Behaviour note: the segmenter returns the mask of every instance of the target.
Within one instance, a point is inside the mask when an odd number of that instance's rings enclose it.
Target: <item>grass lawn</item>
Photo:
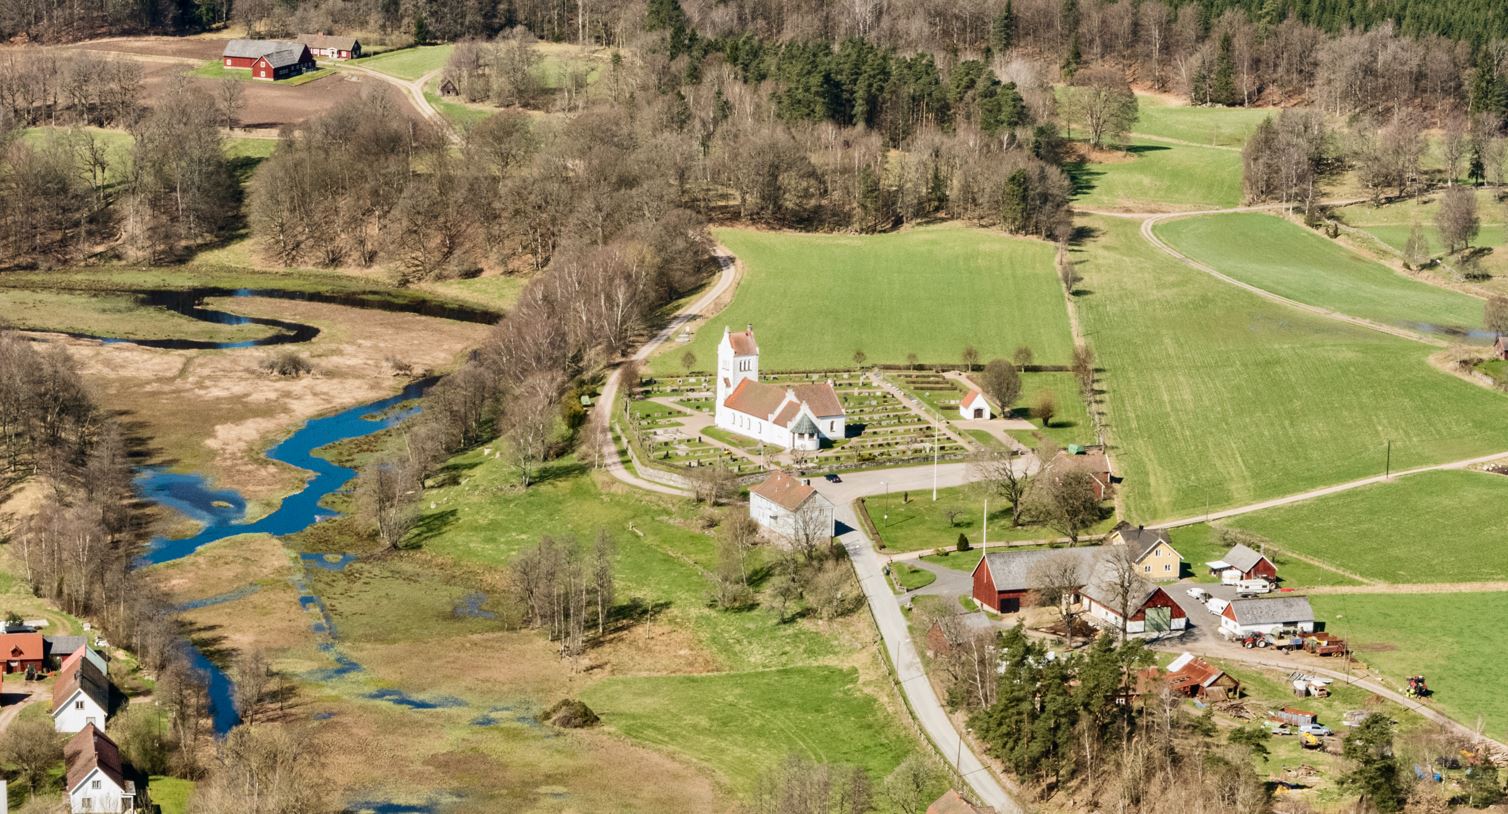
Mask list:
[[[795,667],[768,671],[692,676],[610,678],[588,689],[583,698],[610,726],[632,738],[687,755],[715,770],[740,792],[748,792],[759,775],[792,753],[814,761],[864,767],[878,780],[917,748],[903,730],[860,688],[855,671],[829,667]]]
[[[429,72],[443,67],[449,58],[453,45],[445,45],[419,46],[388,51],[372,56],[353,61],[353,63],[406,80],[415,80]]]
[[[1202,145],[1227,147],[1239,149],[1262,121],[1276,112],[1269,109],[1249,108],[1202,107],[1169,103],[1159,97],[1138,94],[1139,118],[1131,130],[1137,134],[1192,142]]]
[[[189,75],[200,78],[219,79],[234,79],[248,81],[271,82],[279,85],[296,86],[310,83],[335,73],[332,68],[318,68],[287,79],[274,80],[254,79],[250,69],[232,68],[225,67],[220,59],[214,59],[206,62],[200,66],[189,71]]]
[[[1278,545],[1381,581],[1396,583],[1508,580],[1508,477],[1473,471],[1431,472],[1230,519],[1225,523],[1263,535]]]
[[[487,308],[506,309],[514,304],[527,281],[526,277],[507,275],[491,275],[462,279],[436,281],[420,284],[422,289],[456,300],[468,302]]]
[[[938,500],[933,503],[929,489],[909,493],[909,502],[902,502],[907,495],[897,492],[867,498],[864,505],[887,550],[893,553],[955,546],[961,532],[975,548],[979,547],[983,537],[983,495],[971,487],[950,487],[938,490]],[[1059,533],[1047,527],[1034,525],[1012,526],[1009,506],[999,498],[992,500],[988,531],[991,542],[1058,539]],[[1093,529],[1080,535],[1085,539],[1107,533],[1115,522],[1113,516],[1108,516]],[[951,510],[962,511],[950,526],[947,513]]]
[[[893,580],[898,584],[901,590],[906,591],[916,590],[932,584],[936,579],[936,575],[930,571],[900,562],[891,565]]]
[[[711,586],[707,575],[716,565],[714,538],[691,529],[693,508],[678,502],[661,502],[638,493],[607,493],[599,490],[590,475],[572,461],[557,462],[544,472],[544,481],[520,493],[515,491],[516,474],[501,461],[472,452],[450,464],[460,483],[425,493],[437,506],[426,518],[439,533],[423,543],[428,551],[489,569],[503,566],[519,551],[536,543],[542,536],[569,537],[590,543],[601,529],[618,541],[618,592],[623,597],[637,596],[663,605],[660,615],[690,631],[726,670],[762,669],[828,658],[836,653],[829,639],[801,624],[777,624],[773,609],[724,614],[707,607]],[[756,559],[769,553],[759,548]]]
[[[761,366],[766,370],[852,367],[854,350],[863,349],[870,363],[903,363],[911,352],[930,364],[959,360],[966,345],[974,345],[983,359],[1009,356],[1018,345],[1029,345],[1043,363],[1067,363],[1071,352],[1071,339],[1061,287],[1053,268],[1053,250],[1048,244],[957,225],[945,225],[872,236],[813,235],[719,228],[714,235],[743,262],[745,273],[732,304],[704,324],[690,345],[673,347],[652,360],[653,372],[679,372],[679,359],[688,348],[695,354],[700,369],[712,369],[724,327],[754,324],[762,349]]]
[[[922,560],[931,564],[938,565],[970,573],[978,564],[981,554],[980,550],[975,549],[970,551],[958,552],[954,551],[931,554],[923,556]]]
[[[1088,218],[1096,236],[1078,251],[1088,293],[1077,301],[1084,326],[1100,362],[1111,439],[1116,451],[1127,520],[1148,523],[1382,473],[1390,440],[1394,469],[1508,450],[1508,398],[1431,369],[1427,362],[1430,347],[1306,314],[1260,298],[1169,260],[1140,239],[1136,224],[1111,218]]]
[[[1435,694],[1431,702],[1469,726],[1481,720],[1487,734],[1500,739],[1508,735],[1508,694],[1502,692],[1503,676],[1508,670],[1508,628],[1500,624],[1483,624],[1483,620],[1508,618],[1508,593],[1408,594],[1389,592],[1384,594],[1311,596],[1311,601],[1319,618],[1327,620],[1327,627],[1345,637],[1359,659],[1385,673],[1393,686],[1400,689],[1409,675],[1423,673]]]
[[[1460,331],[1480,328],[1484,301],[1461,293],[1414,280],[1345,249],[1316,232],[1268,214],[1236,213],[1174,220],[1157,226],[1158,234],[1182,252],[1234,278],[1297,301],[1388,324],[1419,329],[1422,324]]]
[[[1069,170],[1078,191],[1073,203],[1081,207],[1137,211],[1165,211],[1236,206],[1241,202],[1241,153],[1228,149],[1191,146],[1133,137],[1126,154],[1104,162],[1074,165]]]
[[[1040,442],[1039,436],[1044,436],[1063,448],[1071,444],[1089,445],[1096,442],[1095,432],[1077,382],[1071,372],[1027,372],[1021,374],[1021,396],[1013,411],[1013,417],[1030,420],[1036,427],[1030,438],[1018,438],[1024,431],[1017,433],[1018,439],[1034,447]],[[1040,421],[1030,415],[1030,411],[1039,401],[1039,393],[1051,393],[1056,407],[1056,412],[1049,426],[1044,429]]]
[[[1370,234],[1391,248],[1402,252],[1414,222],[1420,223],[1432,256],[1440,257],[1445,251],[1435,224],[1440,198],[1438,194],[1417,199],[1375,206],[1363,203],[1341,208],[1335,211],[1339,219]],[[1483,269],[1496,275],[1508,274],[1508,228],[1508,210],[1496,200],[1495,192],[1480,189],[1477,193],[1478,215],[1482,223],[1480,232],[1472,242],[1474,246],[1494,249],[1481,260]]]
[[[160,810],[162,814],[186,814],[189,810],[189,800],[195,784],[193,781],[154,774],[149,780],[148,791],[151,800]]]
[[[450,97],[446,97],[431,89],[435,83],[431,83],[431,88],[426,88],[425,97],[437,111],[455,126],[463,130],[496,114],[499,110],[465,103]]]

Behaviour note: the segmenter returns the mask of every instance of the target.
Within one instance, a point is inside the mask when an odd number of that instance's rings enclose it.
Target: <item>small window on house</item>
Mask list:
[[[82,710],[85,706],[84,701],[80,700],[75,702],[74,708],[77,710]]]
[[[102,781],[98,779],[94,779],[91,784],[91,788],[97,790],[102,789]]]
[[[83,811],[89,811],[93,810],[93,799],[90,797],[82,797],[79,801],[79,809]]]
[[[1164,563],[1164,570],[1167,571],[1171,571],[1171,565],[1170,563],[1166,563],[1165,565]]]

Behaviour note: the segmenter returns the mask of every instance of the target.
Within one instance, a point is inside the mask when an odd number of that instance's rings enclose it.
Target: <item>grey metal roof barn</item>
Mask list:
[[[289,41],[273,40],[237,39],[229,41],[226,45],[223,53],[224,57],[255,59],[279,51],[290,50],[294,52],[296,58],[304,46],[300,43]]]
[[[1236,622],[1242,625],[1267,625],[1314,621],[1314,612],[1307,597],[1280,597],[1267,599],[1239,599],[1230,603],[1229,609],[1234,615]]]
[[[1243,544],[1237,544],[1224,556],[1223,561],[1232,567],[1244,573],[1250,571],[1265,556]]]
[[[1018,591],[1036,587],[1034,572],[1045,563],[1057,557],[1074,558],[1084,581],[1088,580],[1096,563],[1106,552],[1102,547],[1083,547],[1079,548],[1010,550],[988,553],[984,559],[988,564],[990,573],[997,591]]]
[[[280,68],[298,64],[301,59],[303,46],[299,45],[294,49],[288,49],[276,51],[263,55],[269,64],[274,68]]]

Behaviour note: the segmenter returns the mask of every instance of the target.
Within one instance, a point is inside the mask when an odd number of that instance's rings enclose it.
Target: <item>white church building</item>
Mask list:
[[[759,382],[759,352],[752,325],[744,332],[730,332],[727,327],[719,345],[715,398],[715,426],[762,442],[789,450],[816,451],[825,442],[843,438],[846,430],[846,414],[831,381],[787,386]]]

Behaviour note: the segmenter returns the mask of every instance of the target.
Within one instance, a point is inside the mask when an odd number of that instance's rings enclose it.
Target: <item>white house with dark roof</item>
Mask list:
[[[147,802],[139,797],[135,782],[127,776],[129,769],[122,759],[117,746],[100,728],[91,724],[82,729],[68,741],[64,748],[66,770],[65,775],[71,813],[87,814],[135,812]]]
[[[846,431],[846,413],[831,382],[783,385],[759,382],[759,351],[752,326],[742,332],[731,332],[726,328],[718,349],[718,366],[715,385],[715,426],[787,450],[816,451],[825,442],[843,438]]]
[[[764,481],[750,489],[750,517],[763,528],[782,538],[809,542],[832,537],[835,532],[834,506],[829,500],[808,484],[776,469]]]
[[[52,715],[56,731],[71,733],[81,731],[90,725],[104,728],[110,711],[111,686],[107,677],[86,654],[92,652],[87,648],[82,648],[64,660],[52,691],[53,709]]]
[[[1270,635],[1286,630],[1295,630],[1301,632],[1312,632],[1315,628],[1315,616],[1308,599],[1300,595],[1257,599],[1238,599],[1230,602],[1221,613],[1221,631],[1240,636],[1258,633]]]

